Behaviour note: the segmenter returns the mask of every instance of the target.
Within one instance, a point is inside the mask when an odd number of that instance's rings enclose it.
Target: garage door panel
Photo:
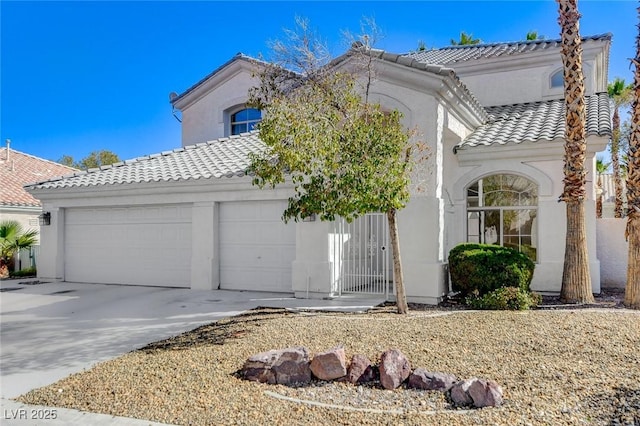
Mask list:
[[[295,257],[295,224],[291,223],[285,225],[280,218],[286,206],[286,201],[246,201],[222,203],[220,207],[220,247],[221,253],[220,274],[221,288],[226,289],[259,290],[285,292],[292,292],[291,273],[291,265]]]
[[[151,207],[69,209],[66,214],[65,239],[65,277],[67,281],[189,287],[190,283],[191,243],[191,209],[187,206],[157,206]]]

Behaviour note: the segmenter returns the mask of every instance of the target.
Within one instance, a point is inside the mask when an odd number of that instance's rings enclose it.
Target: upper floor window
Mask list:
[[[538,189],[536,184],[528,179],[521,176],[509,174],[498,174],[483,178],[473,183],[467,190],[467,241],[472,242],[499,245],[514,248],[526,254],[533,260],[537,260],[537,217]]]
[[[562,88],[564,84],[564,73],[562,68],[551,75],[550,80],[550,84],[551,88]]]
[[[260,121],[261,117],[261,111],[257,109],[251,108],[246,108],[236,112],[231,115],[230,120],[230,127],[232,135],[236,135],[241,133],[248,132],[255,129],[256,124]]]

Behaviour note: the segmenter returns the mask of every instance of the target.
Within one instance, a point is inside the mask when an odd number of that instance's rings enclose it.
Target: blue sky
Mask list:
[[[317,1],[295,2],[175,2],[167,1],[51,2],[5,1],[0,2],[0,140],[11,139],[13,149],[54,160],[66,154],[79,160],[93,150],[108,149],[127,159],[180,147],[180,125],[172,115],[168,97],[171,91],[181,93],[239,52],[254,56],[268,54],[267,41],[281,37],[283,28],[293,28],[295,15],[306,17],[336,55],[342,53],[345,46],[341,34],[344,29],[357,33],[363,17],[373,17],[385,35],[376,47],[399,53],[415,49],[421,40],[428,48],[445,46],[463,30],[486,42],[523,40],[527,32],[533,30],[548,38],[558,38],[557,7],[553,0],[523,1],[501,1],[323,2]],[[628,59],[634,56],[634,40],[637,29],[636,1],[595,1],[581,0],[579,4],[582,36],[613,32],[609,79],[619,76],[631,82],[632,74]]]

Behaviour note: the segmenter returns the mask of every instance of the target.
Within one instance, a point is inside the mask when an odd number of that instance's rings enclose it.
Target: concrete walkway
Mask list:
[[[169,288],[72,283],[45,283],[37,284],[37,280],[6,280],[0,282],[0,407],[2,411],[0,421],[3,425],[43,425],[48,424],[85,425],[136,425],[156,423],[48,407],[56,412],[56,419],[36,419],[46,414],[47,407],[32,407],[9,400],[38,387],[48,385],[73,373],[87,369],[96,363],[108,360],[155,341],[169,337],[225,317],[236,315],[259,306],[322,310],[363,311],[382,302],[380,298],[345,298],[330,300],[297,299],[280,293],[218,291],[198,291]]]

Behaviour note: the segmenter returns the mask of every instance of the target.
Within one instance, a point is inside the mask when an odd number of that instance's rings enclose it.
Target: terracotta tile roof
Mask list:
[[[490,118],[488,123],[481,126],[455,147],[456,150],[483,145],[487,146],[496,144],[503,145],[510,143],[516,144],[528,141],[563,139],[565,128],[565,108],[563,99],[501,106],[489,107],[486,110]],[[610,102],[607,93],[600,93],[586,98],[587,112],[587,135],[611,136]]]
[[[28,189],[46,189],[130,184],[135,183],[169,181],[179,181],[244,176],[250,164],[249,153],[261,151],[265,147],[254,130],[253,132],[189,146],[161,153],[129,160],[100,168],[76,173],[67,177],[42,181],[28,185]]]
[[[0,148],[0,206],[31,207],[36,207],[41,206],[40,201],[36,199],[24,190],[23,186],[28,183],[38,180],[48,179],[77,172],[77,169],[72,168],[11,149],[3,148]],[[9,158],[7,161],[7,154],[9,154]]]
[[[551,49],[558,49],[560,46],[560,39],[548,40],[540,40],[509,42],[471,45],[455,46],[449,46],[441,48],[410,53],[406,55],[421,62],[432,64],[441,64],[445,65],[472,60],[495,58]],[[584,37],[582,38],[583,42],[592,41],[609,41],[613,38],[611,32],[606,34]]]

